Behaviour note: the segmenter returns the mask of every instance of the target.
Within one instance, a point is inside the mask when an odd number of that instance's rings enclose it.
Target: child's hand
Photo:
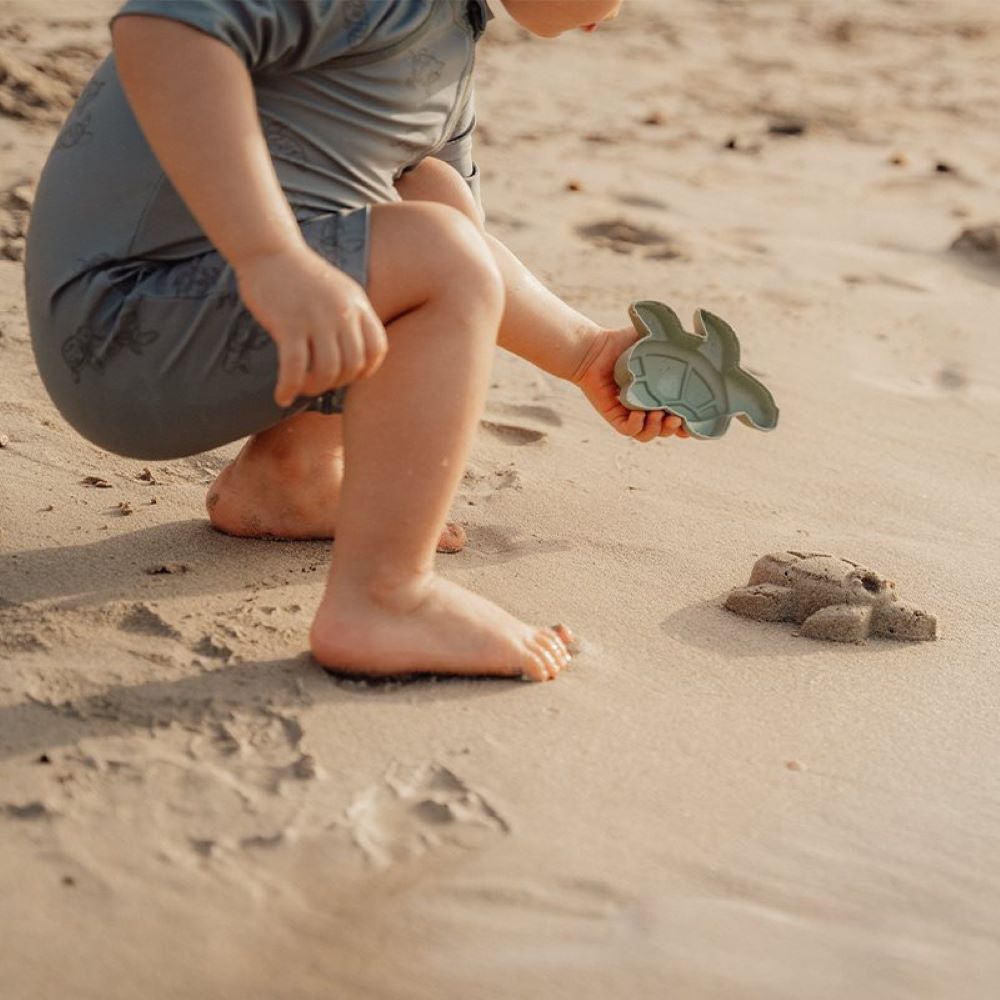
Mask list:
[[[387,335],[362,286],[303,244],[234,264],[241,296],[252,315],[261,323],[278,346],[279,372],[273,397],[279,406],[288,407],[300,396],[313,396],[375,373],[387,351]]]
[[[597,337],[581,367],[572,380],[584,393],[599,414],[620,433],[641,442],[647,442],[659,437],[677,436],[683,438],[691,437],[678,416],[666,414],[663,410],[651,411],[631,410],[623,406],[619,400],[620,389],[614,377],[614,370],[617,359],[627,348],[638,340],[639,336],[632,326],[619,330],[602,332]]]

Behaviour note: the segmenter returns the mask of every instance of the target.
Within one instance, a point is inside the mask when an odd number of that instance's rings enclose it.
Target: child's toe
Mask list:
[[[570,661],[570,655],[564,643],[557,633],[550,629],[539,630],[536,636],[536,641],[549,651],[561,669],[567,668]]]
[[[559,674],[561,667],[559,660],[555,652],[537,636],[527,642],[534,658],[541,666],[541,672],[545,675],[540,678],[547,681],[553,679]]]
[[[569,653],[573,652],[572,648],[575,644],[576,640],[575,635],[569,627],[563,624],[559,623],[550,627],[547,631],[554,634]]]

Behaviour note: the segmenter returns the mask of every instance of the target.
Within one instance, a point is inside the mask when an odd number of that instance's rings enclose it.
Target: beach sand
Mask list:
[[[327,558],[327,545],[236,540],[212,532],[203,515],[204,488],[236,449],[148,466],[97,451],[61,422],[34,374],[17,259],[0,259],[0,914],[0,992],[6,1000],[602,999],[635,998],[987,1000],[1000,983],[1000,527],[1000,255],[948,249],[964,229],[998,221],[1000,9],[986,0],[629,2],[615,24],[548,43],[528,39],[499,12],[480,49],[478,154],[491,226],[553,289],[601,322],[620,324],[633,298],[666,299],[686,321],[697,306],[723,315],[741,335],[745,363],[772,388],[783,414],[774,434],[735,425],[721,441],[637,444],[613,434],[573,388],[499,353],[489,404],[453,513],[470,535],[464,553],[438,557],[441,572],[535,622],[568,621],[582,638],[574,668],[553,684],[433,679],[376,686],[328,677],[304,652]],[[25,183],[37,174],[70,98],[105,51],[112,0],[0,1],[0,189],[7,214],[3,253],[17,257]],[[721,608],[761,554],[784,549],[836,553],[895,578],[901,596],[940,617],[939,641],[842,646],[802,639],[792,625],[751,622]]]

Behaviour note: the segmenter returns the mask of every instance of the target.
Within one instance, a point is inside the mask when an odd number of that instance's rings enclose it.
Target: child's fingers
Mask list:
[[[644,421],[645,411],[637,410],[631,410],[623,422],[618,426],[621,433],[629,437],[635,437],[644,425]]]
[[[384,327],[376,315],[372,311],[362,315],[362,332],[365,348],[366,366],[359,377],[367,377],[373,374],[381,365],[387,353],[387,336]]]
[[[636,440],[642,443],[646,443],[652,440],[659,435],[663,424],[665,415],[663,411],[650,411],[645,414],[644,425],[635,436]]]
[[[279,371],[274,396],[276,403],[282,407],[289,407],[297,397],[304,380],[309,359],[308,343],[304,340],[295,340],[279,344]]]
[[[300,394],[317,395],[334,387],[339,379],[344,365],[340,346],[334,338],[319,336],[312,339],[310,343],[310,356],[308,374],[300,390]]]
[[[671,414],[665,417],[660,434],[663,437],[671,436],[675,434],[679,436],[686,436],[686,432],[683,429],[683,421],[678,415]]]
[[[350,329],[344,332],[340,339],[341,361],[340,379],[345,385],[357,379],[364,368],[365,362],[365,357],[363,337],[360,328],[360,317]]]

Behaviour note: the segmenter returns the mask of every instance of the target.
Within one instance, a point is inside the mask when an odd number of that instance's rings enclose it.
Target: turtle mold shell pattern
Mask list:
[[[663,409],[680,416],[691,434],[700,438],[716,438],[725,433],[733,417],[758,430],[772,430],[777,424],[779,411],[769,390],[758,380],[740,367],[740,346],[735,331],[720,318],[704,310],[697,310],[694,317],[695,333],[685,331],[675,312],[664,303],[649,300],[632,303],[628,313],[641,338],[619,357],[615,369],[622,404],[630,409],[650,410]]]

